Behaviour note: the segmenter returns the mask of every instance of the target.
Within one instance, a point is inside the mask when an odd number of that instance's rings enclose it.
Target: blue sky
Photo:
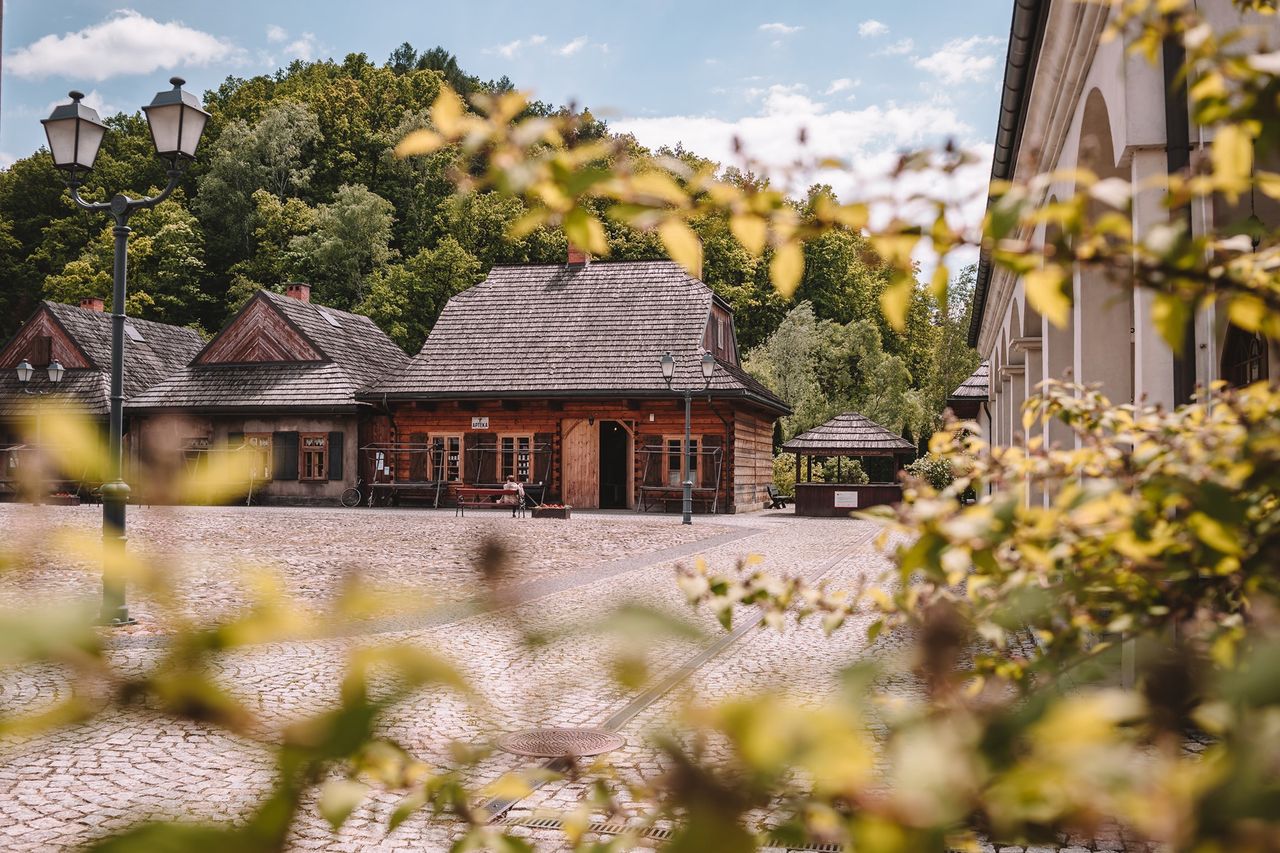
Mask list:
[[[464,69],[485,79],[506,75],[540,99],[586,105],[652,146],[682,141],[693,150],[727,161],[735,134],[765,163],[784,164],[796,155],[796,128],[807,127],[814,152],[849,158],[861,174],[875,172],[901,150],[954,138],[981,158],[989,158],[1012,0],[860,0],[796,2],[653,0],[639,5],[607,2],[424,2],[420,0],[352,0],[172,2],[142,0],[10,0],[5,5],[0,165],[31,152],[44,141],[38,120],[73,87],[85,91],[100,110],[134,110],[148,101],[173,73],[186,77],[195,92],[214,87],[228,75],[249,76],[270,71],[294,58],[321,58],[362,51],[379,62],[406,39],[421,49],[440,44],[457,54]],[[967,180],[974,185],[985,181],[989,160]]]

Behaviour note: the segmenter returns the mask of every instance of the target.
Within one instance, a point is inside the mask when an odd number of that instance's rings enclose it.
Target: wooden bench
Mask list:
[[[504,501],[503,498],[511,497],[520,498],[518,493],[501,488],[490,488],[462,487],[457,490],[457,496],[455,517],[459,515],[465,516],[466,509],[491,509],[510,510],[522,517],[525,515],[525,501],[521,500],[515,503]]]

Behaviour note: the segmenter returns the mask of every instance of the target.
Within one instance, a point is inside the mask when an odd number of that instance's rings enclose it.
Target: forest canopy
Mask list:
[[[407,159],[394,157],[393,148],[408,132],[429,125],[429,108],[445,83],[459,93],[512,91],[511,80],[481,81],[466,74],[443,47],[420,53],[406,42],[380,66],[361,53],[337,61],[295,62],[271,75],[228,79],[203,97],[212,118],[196,159],[173,198],[132,220],[128,313],[213,333],[259,288],[281,290],[287,281],[308,281],[317,302],[369,315],[409,352],[417,351],[449,297],[481,281],[495,264],[562,262],[566,239],[559,228],[542,227],[517,237],[511,228],[527,211],[522,200],[487,191],[458,196],[448,174],[456,159],[448,152]],[[732,306],[747,367],[798,409],[784,424],[785,435],[810,427],[843,407],[865,407],[868,415],[918,440],[935,428],[945,394],[973,370],[977,358],[962,340],[966,298],[940,312],[921,289],[900,332],[888,326],[877,306],[893,275],[857,229],[837,228],[805,246],[804,276],[792,299],[781,297],[769,281],[770,250],[756,258],[736,241],[726,215],[700,217],[689,224],[702,242],[702,279]],[[0,339],[8,338],[41,298],[74,303],[86,295],[110,299],[111,237],[107,220],[74,207],[43,148],[0,174]],[[164,165],[154,154],[145,122],[139,113],[106,118],[110,131],[82,194],[100,200],[115,192],[147,192],[165,184]],[[610,258],[629,260],[667,256],[659,236],[603,217]],[[698,168],[712,166],[737,185],[763,184],[760,177],[680,149],[655,151]],[[799,218],[811,217],[820,198],[834,195],[829,187],[817,186],[793,202]],[[583,134],[605,137],[609,127],[583,110]],[[562,112],[567,109],[533,101],[522,116]],[[623,138],[629,150],[647,154],[635,139]]]

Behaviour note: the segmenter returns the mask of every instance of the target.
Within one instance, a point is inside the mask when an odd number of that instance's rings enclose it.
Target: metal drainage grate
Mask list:
[[[673,830],[663,827],[650,827],[644,828],[620,823],[601,821],[592,821],[586,831],[595,834],[617,836],[625,832],[638,830],[641,837],[652,840],[667,841],[673,836]],[[804,851],[808,853],[843,853],[847,848],[837,843],[823,842],[811,842],[797,846],[784,844],[770,836],[766,841],[770,846],[783,848],[788,851]],[[505,817],[497,822],[502,825],[527,827],[531,829],[558,830],[562,829],[562,821],[556,818],[517,817]]]
[[[518,755],[534,757],[556,758],[566,756],[584,757],[597,755],[617,749],[625,744],[625,739],[611,732],[600,729],[578,728],[544,728],[527,730],[504,735],[498,741],[498,746],[505,751]]]

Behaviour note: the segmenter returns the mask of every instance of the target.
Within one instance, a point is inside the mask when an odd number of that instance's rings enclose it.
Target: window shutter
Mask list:
[[[481,456],[488,452],[481,449],[480,442],[485,433],[469,432],[464,434],[463,463],[463,482],[469,485],[474,485],[479,482],[479,468]]]
[[[289,431],[273,432],[272,445],[272,453],[274,466],[273,479],[284,481],[298,480],[298,457],[299,437],[297,432]]]
[[[478,446],[477,459],[477,482],[485,484],[495,484],[499,481],[498,466],[498,455],[497,436],[487,433],[477,433]]]
[[[663,459],[664,445],[662,435],[643,435],[638,437],[642,452],[643,478],[643,486],[659,486],[664,485],[663,476]]]
[[[714,451],[721,451],[724,443],[723,437],[718,435],[703,435],[702,445],[699,449],[699,461],[702,467],[701,476],[701,488],[713,488],[718,486],[718,469],[724,465],[724,452],[717,453]]]
[[[426,482],[428,478],[428,454],[424,451],[428,440],[426,433],[416,432],[409,435],[409,442],[415,447],[409,451],[409,482]]]
[[[32,342],[30,363],[36,367],[45,367],[51,362],[52,356],[52,335],[41,335],[34,338]]]
[[[328,435],[328,481],[340,481],[344,479],[344,433],[340,431],[330,431]]]

